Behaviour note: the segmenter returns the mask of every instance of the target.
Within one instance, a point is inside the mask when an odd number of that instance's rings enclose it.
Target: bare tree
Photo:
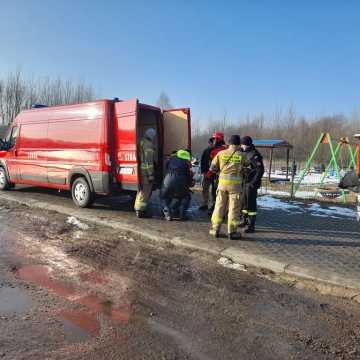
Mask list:
[[[54,105],[79,103],[93,100],[95,96],[93,88],[83,82],[74,83],[70,80],[64,80],[59,77],[52,79],[48,77],[35,79],[27,79],[23,77],[21,71],[17,70],[15,73],[11,73],[4,79],[0,79],[0,119],[2,124],[7,124],[11,122],[21,110],[31,108],[32,104],[40,103],[51,106]]]
[[[348,137],[352,141],[353,134],[360,131],[360,111],[355,111],[348,117],[341,115],[322,116],[317,118],[306,118],[297,114],[294,105],[291,105],[286,112],[282,112],[281,109],[277,109],[272,115],[266,115],[262,113],[252,116],[248,115],[241,119],[234,121],[228,118],[226,114],[222,117],[217,119],[211,118],[203,124],[202,130],[198,128],[193,134],[194,154],[199,154],[201,150],[205,148],[208,139],[212,131],[217,130],[222,130],[228,135],[232,133],[237,133],[243,135],[249,135],[256,139],[275,138],[280,138],[286,140],[294,146],[294,153],[296,161],[305,161],[309,156],[314,147],[317,140],[322,132],[329,132],[336,143],[342,137]],[[322,146],[320,151],[317,157],[317,161],[325,163],[329,161],[330,152],[328,146]],[[281,151],[273,155],[276,156],[284,156]]]
[[[22,108],[24,103],[25,87],[23,82],[21,78],[21,73],[19,70],[14,73],[8,75],[7,79],[1,81],[0,102],[0,110],[1,120],[2,124],[6,124],[20,112]]]

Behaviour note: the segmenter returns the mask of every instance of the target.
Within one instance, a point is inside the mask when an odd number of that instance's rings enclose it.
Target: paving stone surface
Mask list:
[[[360,290],[360,223],[356,221],[354,209],[322,205],[320,206],[302,202],[288,203],[284,200],[277,200],[272,204],[272,198],[260,198],[258,214],[257,230],[255,234],[246,234],[242,241],[229,241],[225,237],[218,240],[212,239],[208,234],[210,224],[207,213],[199,211],[200,193],[194,193],[190,210],[191,220],[186,222],[173,221],[168,223],[162,217],[160,204],[156,193],[152,196],[151,209],[154,217],[150,219],[136,219],[128,197],[103,198],[97,201],[92,209],[76,209],[68,193],[60,193],[49,190],[27,187],[8,192],[14,198],[45,202],[51,204],[57,204],[69,210],[69,214],[82,213],[102,219],[107,219],[120,222],[135,229],[171,239],[175,238],[198,241],[208,246],[215,245],[226,248],[232,246],[249,253],[296,266],[314,273],[325,274],[359,284]],[[223,226],[222,232],[226,233],[226,226]]]
[[[250,253],[265,256],[270,259],[279,261],[316,271],[327,272],[356,281],[360,281],[360,223],[356,221],[355,211],[350,206],[350,211],[345,211],[346,217],[343,213],[341,206],[330,206],[322,205],[319,211],[314,212],[312,203],[293,202],[293,208],[287,209],[287,200],[280,200],[276,202],[279,206],[272,209],[261,207],[261,197],[258,213],[257,230],[255,234],[245,234],[242,241],[233,242],[233,245]],[[191,210],[193,221],[198,222],[208,221],[207,216],[197,210],[199,203],[199,196],[194,195]],[[207,231],[201,225],[199,231]],[[324,215],[330,209],[330,215]],[[225,224],[222,230],[226,232]],[[353,210],[353,217],[349,216]],[[285,208],[281,204],[285,204]]]

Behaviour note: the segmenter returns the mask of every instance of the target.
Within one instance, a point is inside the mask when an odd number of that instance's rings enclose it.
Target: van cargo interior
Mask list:
[[[161,129],[160,123],[161,119],[161,111],[156,109],[149,108],[141,104],[140,103],[138,115],[138,120],[137,125],[138,123],[137,136],[138,140],[137,142],[139,145],[139,140],[143,137],[147,129],[152,128],[156,130],[157,135],[154,141],[155,151],[155,159],[157,159],[156,163],[161,165],[162,154],[160,129]],[[158,171],[162,169],[162,166],[158,166]],[[162,174],[158,174],[159,178],[162,179]]]

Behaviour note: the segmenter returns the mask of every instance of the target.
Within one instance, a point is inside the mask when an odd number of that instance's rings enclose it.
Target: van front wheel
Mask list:
[[[4,168],[0,167],[0,190],[8,190],[10,187],[10,183],[8,181],[6,173]]]
[[[73,200],[76,205],[77,206],[83,208],[87,207],[91,205],[94,199],[94,197],[93,193],[92,193],[89,185],[85,178],[80,177],[75,180],[72,185],[72,196]]]

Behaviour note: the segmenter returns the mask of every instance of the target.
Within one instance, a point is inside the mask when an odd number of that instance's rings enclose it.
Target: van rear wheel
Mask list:
[[[81,177],[75,180],[72,185],[72,196],[73,200],[76,205],[77,206],[83,208],[88,207],[93,203],[94,199],[94,195],[91,190],[89,185],[85,178]]]
[[[0,190],[7,190],[11,187],[9,182],[8,181],[6,173],[4,168],[0,167]]]

